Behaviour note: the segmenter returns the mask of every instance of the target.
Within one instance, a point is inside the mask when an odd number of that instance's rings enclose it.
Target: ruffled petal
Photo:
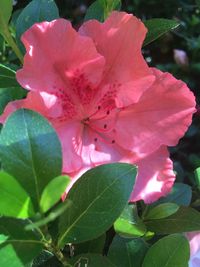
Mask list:
[[[62,149],[63,155],[63,172],[68,174],[74,172],[79,171],[83,166],[83,161],[81,157],[80,156],[80,152],[82,148],[82,140],[83,126],[80,122],[76,121],[65,122],[62,126],[56,128],[56,131],[58,135],[61,142]]]
[[[163,73],[155,69],[154,72],[156,80],[152,86],[144,93],[139,102],[126,109],[121,111],[116,122],[115,130],[112,134],[115,141],[123,147],[131,150],[139,156],[137,157],[144,157],[156,150],[162,145],[173,146],[177,144],[179,140],[185,133],[191,123],[193,113],[196,111],[195,106],[195,99],[193,93],[188,88],[184,82],[177,80],[169,73]]]
[[[199,267],[200,265],[200,232],[190,232],[192,233],[187,233],[186,236],[188,238],[190,245],[190,254],[189,267]]]
[[[122,99],[124,100],[124,96],[127,92],[133,96],[135,94],[137,99],[150,85],[150,81],[146,82],[145,86],[135,87],[129,84],[130,91],[129,89],[124,92],[127,87],[126,83],[143,78],[143,86],[144,84],[144,76],[152,76],[147,79],[153,79],[151,71],[148,67],[141,53],[141,47],[147,31],[143,23],[138,19],[132,15],[124,12],[117,12],[112,12],[108,19],[103,24],[95,20],[91,20],[83,24],[79,31],[82,35],[92,37],[98,52],[103,55],[106,61],[106,65],[102,81],[101,86],[108,84],[116,83],[116,82],[121,84],[119,97],[123,95]],[[135,98],[133,102],[136,102]]]
[[[131,195],[130,201],[133,202],[143,199],[147,203],[151,203],[155,201],[161,197],[167,195],[170,191],[174,183],[175,179],[175,175],[173,171],[173,166],[172,162],[169,158],[169,154],[166,147],[163,146],[150,155],[143,159],[135,163],[138,167],[138,174],[135,185],[133,191]]]
[[[4,110],[3,114],[0,117],[0,122],[3,123],[4,123],[8,116],[15,111],[21,108],[25,108],[33,110],[37,112],[46,117],[48,117],[49,113],[49,110],[40,94],[38,93],[32,92],[30,92],[26,95],[28,96],[24,99],[13,101],[8,103]],[[46,101],[47,103],[48,106],[48,101]]]
[[[69,21],[63,19],[59,19],[51,22],[44,22],[35,24],[23,34],[22,39],[27,51],[24,61],[24,65],[22,69],[17,72],[17,80],[23,87],[29,90],[53,92],[56,90],[63,89],[67,90],[68,87],[73,87],[74,78],[77,80],[80,76],[86,80],[93,85],[97,85],[101,78],[104,66],[104,58],[98,54],[92,40],[90,38],[81,36],[73,29]]]

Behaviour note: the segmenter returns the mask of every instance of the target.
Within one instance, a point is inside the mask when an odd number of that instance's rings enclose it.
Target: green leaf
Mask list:
[[[5,241],[0,244],[0,266],[4,267],[8,266],[17,267],[23,267],[30,262],[39,254],[43,247],[41,240],[41,236],[39,236],[37,232],[33,231],[24,231],[24,228],[28,221],[16,219],[6,218],[0,217],[0,235],[4,237]]]
[[[26,192],[16,180],[16,179],[11,176],[8,174],[1,171],[0,174],[0,214],[2,215],[19,218],[26,218],[30,217],[34,215],[34,211],[32,203],[30,198]]]
[[[4,110],[4,109],[8,102],[9,102],[16,99],[20,99],[24,97],[26,93],[26,91],[19,86],[15,77],[15,71],[4,65],[0,64],[0,115]]]
[[[196,169],[195,172],[195,180],[198,187],[200,187],[200,167]]]
[[[109,15],[113,10],[120,10],[121,6],[121,0],[96,0],[95,2],[91,4],[87,10],[84,20],[86,21],[91,19],[95,19],[101,22],[103,22]]]
[[[59,176],[50,181],[44,189],[40,200],[40,206],[42,211],[45,212],[49,210],[52,207],[60,200],[63,193],[65,192],[66,188],[70,181],[70,178],[67,176]]]
[[[12,0],[1,0],[0,3],[0,32],[3,33],[4,33],[5,29],[5,27],[6,29],[9,22],[12,12]]]
[[[98,0],[102,3],[104,11],[104,19],[106,19],[110,14],[113,10],[120,10],[121,6],[121,0]]]
[[[31,198],[36,208],[38,209],[40,197],[44,188],[53,178],[61,174],[62,161],[61,150],[61,146],[57,136],[54,130],[48,122],[39,114],[30,110],[20,109],[15,112],[9,117],[1,131],[0,140],[0,152],[3,169],[15,177]]]
[[[144,257],[148,249],[148,247],[147,243],[143,240],[139,238],[131,240],[129,239],[122,238],[116,235],[109,249],[108,256],[109,259],[118,267],[126,266],[127,267],[141,267]]]
[[[74,254],[76,255],[88,253],[97,253],[102,254],[103,252],[104,247],[106,238],[106,234],[104,232],[104,234],[97,238],[92,240],[75,245]]]
[[[20,99],[24,97],[26,93],[26,91],[20,87],[12,87],[10,88],[0,88],[0,113],[1,115],[5,108],[8,103],[9,102],[13,100]]]
[[[116,267],[115,265],[111,263],[107,257],[101,255],[95,254],[83,254],[73,258],[70,262],[70,264],[73,264],[73,267],[86,267],[84,266],[91,267]]]
[[[22,34],[34,24],[38,22],[49,21],[59,18],[59,14],[58,9],[54,1],[55,0],[33,0],[23,9],[19,16],[17,20],[16,27],[16,34],[17,40],[20,46],[24,51],[23,45],[20,41]]]
[[[16,72],[11,69],[10,68],[5,66],[1,64],[0,65],[0,88],[6,88],[15,87],[19,87],[19,85],[17,81],[15,76]]]
[[[153,206],[164,203],[175,203],[180,206],[189,206],[191,201],[192,195],[192,190],[190,186],[186,184],[180,183],[175,183],[173,187],[171,192],[165,197],[160,198],[157,202],[153,203]]]
[[[116,221],[114,224],[114,228],[117,233],[122,236],[133,237],[137,237],[142,236],[145,234],[146,230],[146,226],[138,216],[135,209],[135,206],[131,204],[130,204],[126,206],[124,210],[120,216]]]
[[[39,257],[34,258],[33,263],[32,262],[31,267],[42,267],[42,266],[44,267],[46,263],[49,259],[52,259],[54,255],[50,252],[48,250],[44,250],[37,256]],[[46,267],[48,266],[47,264]]]
[[[167,217],[168,217],[173,214],[177,212],[179,208],[179,206],[177,204],[173,203],[164,203],[150,209],[146,215],[145,216],[145,220],[161,219]]]
[[[169,234],[187,232],[195,231],[199,231],[200,229],[200,212],[196,211],[196,210],[189,207],[180,207],[178,211],[174,214],[168,217],[161,219],[146,220],[145,223],[147,227],[147,229],[158,234]]]
[[[180,24],[176,21],[167,19],[163,19],[155,18],[156,19],[152,19],[145,21],[144,22],[144,23],[148,30],[148,32],[144,42],[143,45],[144,46],[159,38],[161,36],[171,30],[173,30],[179,26]]]
[[[174,234],[174,235],[167,236],[163,238],[158,241],[150,248],[146,254],[142,267],[153,267],[157,266],[161,267],[188,267],[188,262],[190,257],[190,253],[189,244],[186,238],[182,235],[178,234]]]
[[[68,209],[72,203],[71,202],[70,200],[66,200],[63,204],[63,202],[57,206],[49,213],[48,213],[47,217],[40,219],[42,218],[38,218],[38,220],[33,223],[31,221],[31,224],[27,225],[25,229],[28,230],[37,229],[37,228],[47,224],[50,222],[55,221],[55,219],[61,215],[64,211]]]
[[[102,3],[98,0],[95,1],[95,2],[91,4],[87,10],[84,20],[85,21],[93,19],[95,19],[101,22],[105,21],[104,20],[104,11]]]
[[[132,191],[137,171],[136,167],[132,165],[120,163],[110,164],[100,166],[90,170],[83,175],[73,186],[67,196],[67,199],[72,201],[72,206],[61,216],[59,224],[59,230],[60,234],[58,243],[60,247],[67,243],[78,243],[96,238],[107,230],[120,215],[128,201]]]

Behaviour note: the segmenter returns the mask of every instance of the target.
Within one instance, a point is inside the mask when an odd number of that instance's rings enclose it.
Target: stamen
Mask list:
[[[115,140],[112,140],[112,144],[116,143],[115,142]]]
[[[94,140],[96,143],[98,139],[96,138]]]
[[[108,128],[107,127],[107,124],[104,124],[104,129]]]
[[[108,116],[110,113],[109,109],[106,113]]]

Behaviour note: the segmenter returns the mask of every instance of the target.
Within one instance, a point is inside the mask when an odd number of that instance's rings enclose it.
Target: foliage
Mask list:
[[[0,156],[1,160],[0,187],[0,266],[4,267],[9,266],[17,267],[30,266],[58,266],[119,267],[123,266],[138,267],[165,266],[178,266],[187,267],[189,258],[189,245],[187,240],[184,236],[184,232],[200,231],[200,141],[200,121],[198,112],[190,129],[177,148],[171,149],[171,155],[173,159],[178,179],[171,193],[154,203],[147,205],[140,201],[133,203],[128,203],[137,174],[137,167],[129,164],[117,163],[103,165],[90,170],[83,174],[67,194],[67,198],[62,202],[60,198],[69,182],[69,177],[62,175],[62,158],[61,145],[55,130],[40,114],[26,109],[20,109],[11,115],[2,128],[0,138]],[[15,79],[15,71],[20,68],[23,57],[24,49],[20,41],[21,34],[35,23],[45,20],[49,21],[62,16],[72,20],[77,26],[80,21],[96,18],[102,22],[112,10],[122,9],[133,13],[144,20],[148,33],[144,45],[144,55],[149,64],[155,65],[164,70],[170,70],[177,77],[186,80],[195,93],[199,104],[200,93],[195,89],[199,87],[200,57],[200,39],[199,35],[200,15],[200,3],[187,0],[183,1],[164,1],[154,0],[117,1],[56,1],[58,5],[52,0],[45,1],[35,0],[31,1],[21,1],[12,9],[12,1],[0,1],[0,77],[0,113],[9,101],[22,98],[26,95]],[[173,56],[174,48],[185,50],[188,56],[190,64],[181,65],[176,63]]]

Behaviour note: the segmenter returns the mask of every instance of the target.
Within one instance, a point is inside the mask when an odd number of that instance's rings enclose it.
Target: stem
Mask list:
[[[8,44],[13,50],[18,58],[23,65],[23,56],[21,52],[13,39],[13,38],[7,26],[4,30],[3,35],[5,39]]]
[[[66,259],[61,251],[55,247],[54,248],[54,253],[55,255],[58,259],[63,265],[64,266],[68,267],[72,267],[72,265],[68,263]]]
[[[45,245],[48,250],[55,255],[57,259],[61,262],[64,267],[72,267],[72,265],[67,262],[67,260],[61,251],[53,242],[50,234],[49,233],[47,224],[46,226],[45,224],[42,230],[43,234],[46,236],[46,240]]]
[[[56,256],[58,260],[62,263],[64,267],[72,267],[72,265],[67,262],[67,260],[59,248],[52,243],[50,244],[46,244],[47,249]]]

